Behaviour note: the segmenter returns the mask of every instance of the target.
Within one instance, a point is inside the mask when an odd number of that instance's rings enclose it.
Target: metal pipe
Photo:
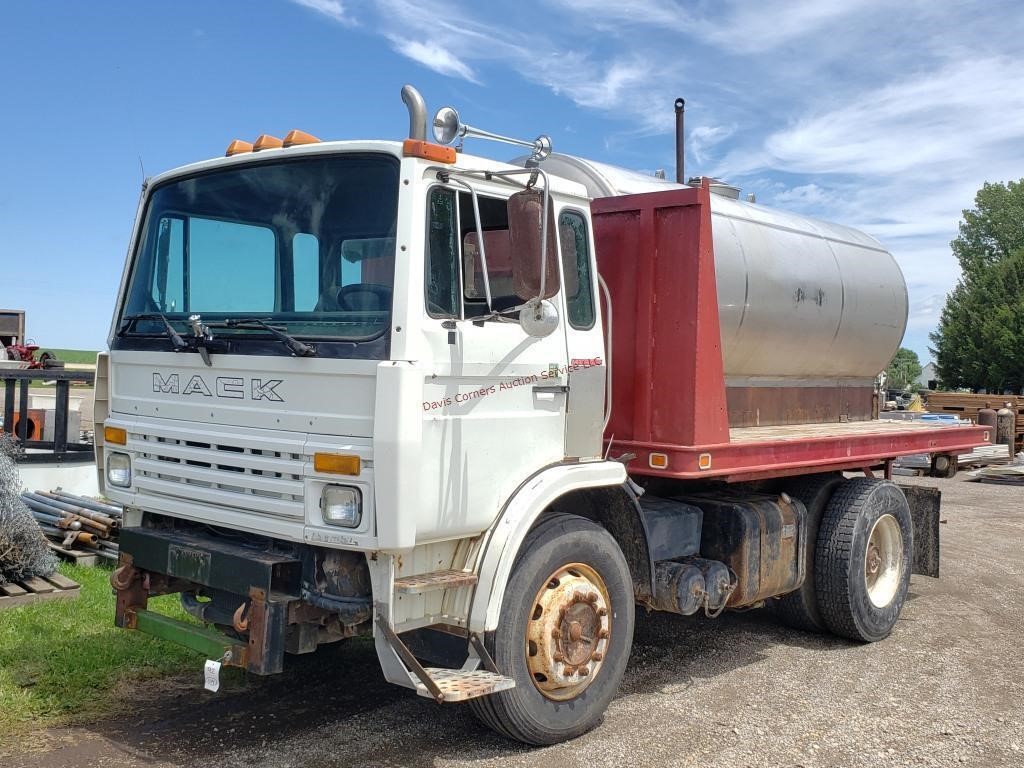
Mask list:
[[[102,523],[96,521],[67,511],[52,507],[44,502],[31,498],[35,494],[26,494],[21,497],[23,502],[32,509],[56,517],[60,519],[78,521],[81,525],[92,529],[103,538],[109,537],[110,533],[110,528]]]
[[[92,521],[108,529],[119,527],[119,523],[112,518],[102,513],[94,512],[72,504],[54,498],[49,494],[41,494],[26,492],[22,494],[22,498],[32,499],[38,502],[58,509],[75,516]]]
[[[684,161],[684,120],[685,100],[678,97],[675,101],[675,146],[676,182],[680,184],[685,184]]]
[[[91,547],[97,547],[101,541],[95,534],[87,532],[79,532],[75,534],[74,541],[87,545]]]
[[[68,503],[76,504],[81,507],[105,514],[113,518],[120,518],[123,514],[123,508],[107,504],[91,499],[74,495],[58,489],[57,490],[43,494],[49,497],[64,500]]]
[[[419,91],[411,85],[405,84],[401,91],[401,96],[408,109],[410,125],[409,130],[409,138],[414,140],[425,141],[427,136],[427,113],[425,101]]]
[[[32,509],[33,518],[38,522],[66,530],[77,531],[81,529],[81,524],[79,521],[48,515]]]

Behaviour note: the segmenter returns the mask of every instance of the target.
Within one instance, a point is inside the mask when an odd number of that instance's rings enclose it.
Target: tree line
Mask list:
[[[957,284],[948,296],[937,328],[929,337],[941,381],[946,388],[986,389],[990,392],[1019,391],[1024,384],[1024,184],[1023,180],[1004,183],[985,183],[976,195],[974,209],[964,210],[958,235],[950,244],[963,272]]]

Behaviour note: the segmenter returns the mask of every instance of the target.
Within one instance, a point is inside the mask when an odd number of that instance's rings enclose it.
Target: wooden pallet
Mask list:
[[[57,572],[44,578],[35,577],[14,583],[6,583],[0,584],[0,610],[16,607],[46,600],[63,599],[76,599],[80,593],[80,585]]]
[[[97,565],[101,559],[99,555],[94,551],[75,548],[67,549],[52,540],[47,539],[47,543],[52,551],[64,559],[77,565],[88,567]]]

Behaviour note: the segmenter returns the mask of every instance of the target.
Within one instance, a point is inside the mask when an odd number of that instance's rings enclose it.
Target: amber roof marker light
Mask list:
[[[320,143],[320,139],[308,133],[297,129],[293,129],[286,134],[283,140],[283,145],[285,148],[297,145],[302,145]]]
[[[270,149],[283,148],[283,142],[281,139],[271,135],[265,134],[261,134],[256,140],[253,146],[253,151],[260,151]]]
[[[239,139],[234,139],[229,145],[224,155],[229,157],[238,154],[248,153],[253,151],[253,144]]]

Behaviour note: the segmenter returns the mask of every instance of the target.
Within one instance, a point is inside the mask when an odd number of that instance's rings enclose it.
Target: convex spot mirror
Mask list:
[[[520,325],[527,334],[534,338],[543,338],[548,336],[557,329],[559,319],[557,309],[551,301],[532,298],[520,310],[519,319]]]
[[[550,198],[548,204],[546,248],[542,244],[544,191],[532,188],[512,194],[507,203],[513,289],[517,296],[524,300],[535,299],[548,299],[557,294],[560,288],[556,241],[557,227]],[[542,293],[542,273],[544,277]]]

